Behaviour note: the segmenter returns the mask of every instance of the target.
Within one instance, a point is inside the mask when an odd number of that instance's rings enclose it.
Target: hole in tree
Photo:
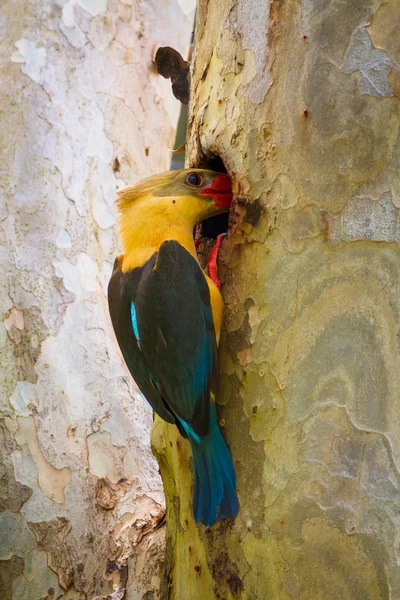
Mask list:
[[[198,227],[197,237],[205,237],[211,239],[216,239],[219,234],[228,232],[228,227],[229,213],[218,215],[207,219],[201,222]],[[227,174],[227,171],[221,158],[216,155],[207,156],[203,153],[198,165],[199,167]]]

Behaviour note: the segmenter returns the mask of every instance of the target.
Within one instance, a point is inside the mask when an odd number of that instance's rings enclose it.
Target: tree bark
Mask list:
[[[158,596],[160,558],[164,552],[163,528],[157,529],[164,512],[161,481],[148,442],[153,417],[136,392],[117,348],[108,315],[105,292],[115,256],[119,251],[116,234],[114,202],[118,188],[168,168],[180,105],[170,94],[170,83],[156,75],[151,58],[155,45],[171,45],[186,56],[192,29],[192,3],[178,0],[135,2],[131,0],[67,0],[47,1],[19,0],[2,3],[0,20],[1,102],[0,301],[1,460],[0,479],[0,597],[4,600],[123,598],[131,600]]]
[[[400,396],[400,251],[400,136],[400,50],[399,46],[400,6],[396,0],[370,1],[199,0],[189,120],[188,165],[205,165],[214,154],[220,157],[233,178],[237,201],[232,218],[232,231],[223,248],[225,324],[220,344],[220,416],[236,467],[241,511],[233,524],[226,520],[210,528],[195,525],[191,515],[192,473],[189,447],[170,426],[157,423],[154,440],[159,452],[167,498],[168,597],[197,599],[370,600],[400,598],[399,540]]]

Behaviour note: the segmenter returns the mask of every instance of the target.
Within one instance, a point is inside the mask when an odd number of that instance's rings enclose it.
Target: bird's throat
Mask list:
[[[154,211],[144,214],[142,210],[140,214],[135,214],[136,211],[125,211],[120,216],[119,223],[120,235],[123,247],[123,252],[122,269],[124,273],[138,267],[143,266],[159,249],[162,243],[168,239],[173,239],[177,241],[189,251],[197,260],[197,256],[193,238],[193,229],[190,223],[176,219],[171,219],[169,215],[162,212],[158,213]]]

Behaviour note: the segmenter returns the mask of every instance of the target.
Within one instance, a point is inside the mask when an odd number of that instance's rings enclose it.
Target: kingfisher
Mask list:
[[[214,396],[217,377],[217,349],[223,317],[223,304],[216,267],[216,258],[222,239],[219,235],[206,273],[200,266],[194,239],[194,227],[203,220],[228,211],[232,200],[231,180],[228,175],[204,169],[184,169],[159,174],[120,191],[117,201],[119,216],[119,230],[123,252],[116,258],[108,289],[109,310],[116,338],[129,371],[144,396],[158,415],[167,422],[175,425],[182,436],[190,442],[194,466],[193,514],[196,521],[211,526],[216,520],[237,515],[239,506],[236,490],[236,474],[229,451],[219,428]]]

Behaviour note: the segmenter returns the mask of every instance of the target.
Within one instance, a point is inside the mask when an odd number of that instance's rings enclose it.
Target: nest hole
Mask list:
[[[201,222],[197,227],[196,236],[197,238],[201,237],[215,240],[217,236],[223,233],[227,233],[228,229],[229,213],[218,215],[207,219]],[[217,155],[208,156],[203,153],[199,161],[198,167],[228,174],[222,159]]]

